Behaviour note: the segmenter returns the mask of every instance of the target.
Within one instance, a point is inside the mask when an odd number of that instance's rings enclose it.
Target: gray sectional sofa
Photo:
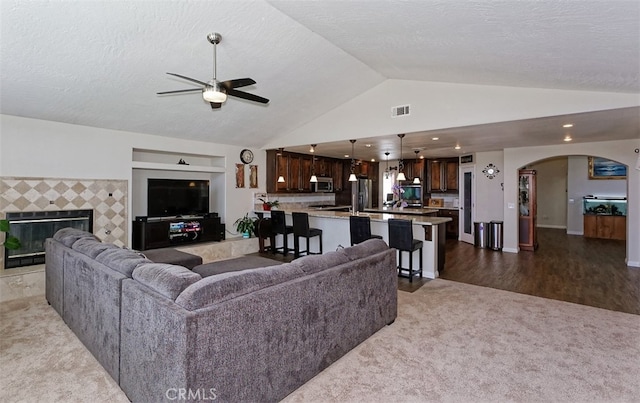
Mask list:
[[[181,400],[252,401],[279,401],[384,326],[393,322],[397,313],[396,253],[381,240],[370,240],[358,245],[322,255],[308,256],[280,265],[228,272],[205,277],[184,267],[154,263],[132,251],[101,243],[89,234],[66,228],[47,241],[46,298],[78,337],[119,384],[133,402],[156,402]]]

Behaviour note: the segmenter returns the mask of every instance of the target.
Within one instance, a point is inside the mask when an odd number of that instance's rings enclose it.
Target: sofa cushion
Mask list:
[[[97,239],[94,235],[88,232],[75,228],[67,227],[59,230],[53,235],[53,239],[54,239],[68,247],[71,247],[78,239],[85,238],[90,238]]]
[[[97,255],[95,259],[106,266],[127,276],[131,277],[133,270],[139,265],[143,263],[150,263],[150,261],[143,256],[131,250],[118,248],[107,249]]]
[[[312,274],[326,269],[331,267],[335,267],[350,261],[349,258],[342,248],[335,252],[331,252],[321,255],[308,255],[298,259],[296,261],[304,272],[308,274]]]
[[[175,265],[159,263],[142,263],[134,270],[132,275],[133,279],[145,285],[172,300],[175,300],[180,293],[189,286],[202,278],[199,274],[195,273],[184,267]]]
[[[216,275],[228,272],[244,270],[279,265],[283,263],[275,260],[258,256],[244,256],[241,257],[213,262],[199,265],[193,268],[193,271],[199,274],[204,278],[212,275]]]
[[[374,238],[344,249],[338,252],[342,252],[352,261],[376,254],[388,249],[389,249],[387,243],[383,240]]]
[[[192,311],[213,304],[225,301],[269,287],[305,275],[296,262],[274,266],[238,271],[229,272],[207,277],[186,288],[178,297],[175,302],[188,310]]]
[[[108,249],[119,249],[118,246],[111,243],[103,243],[95,238],[91,237],[92,238],[81,238],[72,244],[72,249],[76,250],[83,254],[92,258],[96,258],[97,255]]]

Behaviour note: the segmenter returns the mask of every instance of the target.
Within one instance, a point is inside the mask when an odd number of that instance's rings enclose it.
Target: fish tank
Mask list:
[[[625,216],[627,215],[627,201],[626,197],[596,196],[585,196],[583,199],[583,210],[584,214],[593,215],[602,215]]]

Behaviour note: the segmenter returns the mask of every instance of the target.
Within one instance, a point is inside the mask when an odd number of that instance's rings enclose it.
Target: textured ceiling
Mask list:
[[[317,118],[389,78],[409,80],[435,81],[630,93],[640,93],[640,1],[424,1],[160,1],[0,1],[0,113],[98,127],[236,145],[259,147]],[[211,32],[220,32],[223,38],[218,48],[218,79],[252,77],[258,84],[242,89],[272,99],[268,106],[231,98],[218,110],[212,111],[198,93],[157,97],[156,92],[192,88],[190,83],[164,74],[169,71],[208,82],[212,75],[212,48],[205,36]],[[502,143],[508,147],[511,139],[506,132]]]

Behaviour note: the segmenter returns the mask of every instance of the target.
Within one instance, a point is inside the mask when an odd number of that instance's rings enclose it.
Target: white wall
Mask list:
[[[626,262],[628,266],[640,267],[640,171],[634,169],[637,156],[633,150],[640,147],[640,140],[624,140],[619,141],[567,144],[548,146],[505,149],[504,154],[505,171],[504,172],[505,186],[503,207],[504,211],[504,251],[513,252],[518,252],[518,230],[517,197],[518,171],[521,166],[537,161],[558,156],[585,155],[597,156],[621,162],[629,166],[627,184],[628,211],[627,222],[627,251]],[[510,203],[515,208],[509,208]]]
[[[396,134],[533,118],[628,107],[639,106],[638,94],[629,94],[530,88],[397,80],[387,80],[382,83],[299,128],[274,140],[263,148],[273,148],[314,143],[319,139],[326,142]],[[398,118],[391,117],[391,107],[411,104],[410,115]]]
[[[495,151],[491,152],[479,152],[474,155],[475,167],[475,200],[476,206],[473,220],[478,222],[503,221],[503,211],[502,202],[504,198],[504,192],[501,185],[504,181],[504,155],[502,151]],[[482,172],[489,163],[494,165],[501,171],[491,180]],[[472,164],[462,164],[461,166],[468,166]]]
[[[220,156],[225,158],[225,174],[216,176],[212,181],[213,204],[217,205],[223,222],[231,229],[231,224],[237,219],[253,209],[252,198],[253,192],[266,192],[266,152],[254,150],[255,158],[253,164],[258,165],[258,189],[248,189],[248,168],[245,172],[246,188],[235,189],[235,164],[239,162],[240,147],[177,139],[130,132],[126,132],[4,115],[0,115],[0,176],[46,177],[57,178],[126,179],[129,183],[129,195],[137,194],[132,189],[133,170],[132,165],[133,149],[147,149],[178,153]],[[140,207],[132,208],[132,197],[129,197],[129,211],[140,211]],[[223,194],[225,199],[215,199]]]
[[[537,162],[528,166],[528,168],[536,170],[537,182],[537,214],[536,221],[538,227],[559,228],[565,229],[567,225],[567,178],[568,164],[567,157],[560,157]]]

